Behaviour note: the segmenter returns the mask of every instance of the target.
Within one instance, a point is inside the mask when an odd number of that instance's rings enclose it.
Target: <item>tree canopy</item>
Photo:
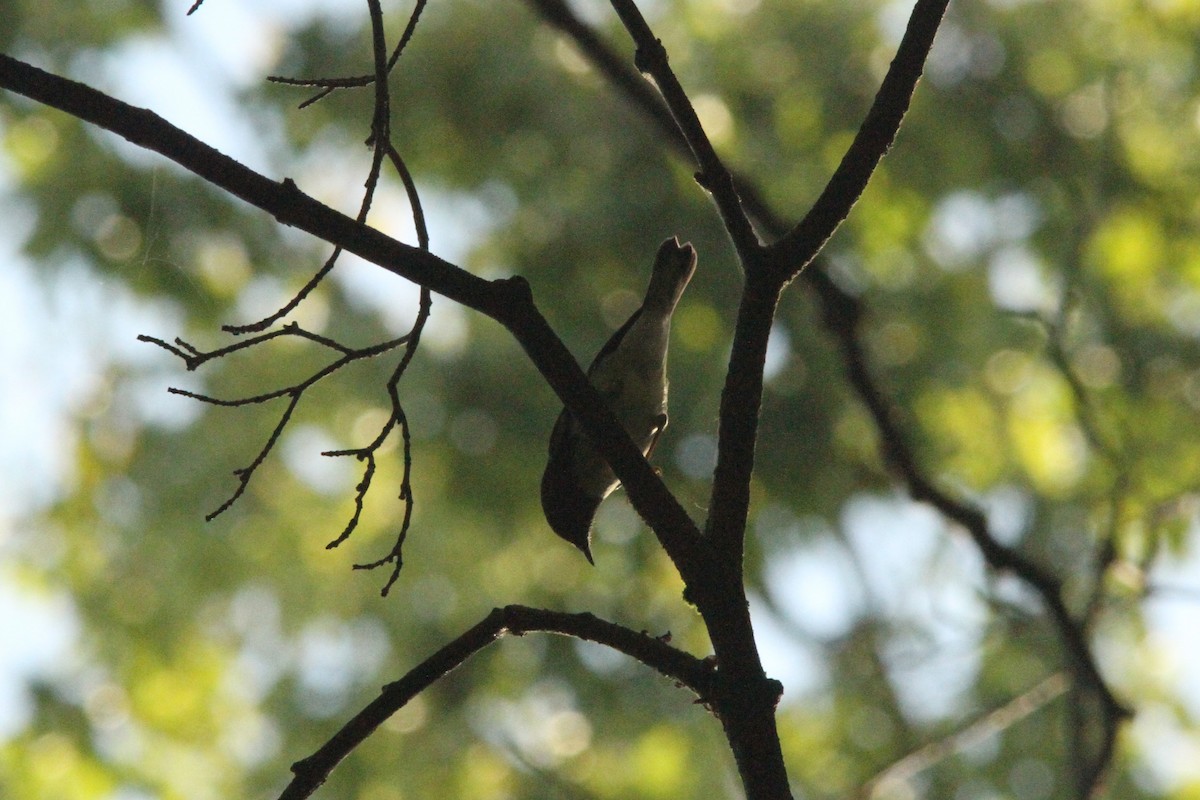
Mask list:
[[[1196,613],[1200,438],[1200,11],[1191,3],[963,0],[950,6],[895,144],[822,254],[783,294],[768,348],[744,574],[768,675],[784,682],[777,724],[795,796],[809,798],[1073,798],[1086,791],[1113,798],[1185,798],[1200,793]],[[411,473],[399,429],[382,443],[361,512],[354,508],[364,463],[320,453],[366,447],[389,418],[388,382],[405,348],[357,360],[304,391],[275,445],[224,512],[290,400],[220,408],[166,393],[168,385],[215,398],[253,397],[304,381],[340,356],[315,338],[286,334],[194,368],[137,335],[212,351],[239,341],[220,328],[271,316],[321,268],[331,249],[167,162],[60,111],[0,92],[1,348],[0,630],[1,663],[0,797],[77,799],[275,797],[289,772],[391,681],[498,607],[516,603],[613,619],[704,658],[711,644],[670,560],[620,492],[602,505],[594,534],[595,569],[549,531],[537,501],[547,439],[561,403],[502,325],[439,296],[398,388],[410,435]],[[675,317],[671,356],[671,423],[652,460],[689,515],[703,520],[710,496],[720,400],[743,281],[733,246],[693,165],[647,104],[628,35],[606,2],[446,0],[425,7],[390,79],[392,138],[422,197],[432,252],[487,280],[522,275],[547,319],[583,364],[637,305],[657,243],[674,234],[696,245],[700,267]],[[672,682],[598,645],[532,633],[491,646],[409,703],[333,773],[322,795],[359,798],[738,797],[741,788],[719,724]],[[182,4],[0,1],[0,51],[150,109],[252,167],[354,216],[371,166],[372,88],[344,88],[301,108],[318,90],[265,79],[372,73],[369,14],[341,3]],[[761,230],[803,218],[854,140],[905,31],[909,4],[783,0],[658,0],[643,9]],[[346,254],[289,318],[318,338],[361,349],[406,335],[421,307],[416,287]],[[404,181],[385,171],[366,222],[415,246],[418,238]],[[413,498],[401,572],[353,570],[389,554],[406,512],[406,479]],[[410,2],[384,6],[386,39],[398,43],[412,17]],[[597,41],[640,83],[622,86],[605,67]],[[1119,730],[1096,790],[1083,775]],[[1103,692],[1077,678],[1094,669]]]

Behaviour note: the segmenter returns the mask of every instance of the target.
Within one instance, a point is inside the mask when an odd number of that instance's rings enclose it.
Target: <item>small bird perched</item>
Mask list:
[[[667,423],[667,390],[666,363],[672,314],[694,272],[698,256],[690,243],[681,244],[672,236],[658,248],[644,302],[601,348],[587,371],[588,378],[644,455],[648,458]],[[541,501],[547,520],[556,534],[577,547],[594,564],[590,550],[590,527],[600,502],[617,487],[619,482],[606,460],[596,452],[575,417],[565,408],[557,419],[550,438],[549,459],[541,482]]]

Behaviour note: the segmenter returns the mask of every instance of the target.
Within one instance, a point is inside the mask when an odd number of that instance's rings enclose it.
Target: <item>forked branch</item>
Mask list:
[[[385,596],[399,575],[402,564],[402,549],[410,527],[413,509],[411,435],[399,391],[400,380],[413,359],[432,305],[429,288],[421,287],[418,313],[408,334],[381,347],[354,350],[292,325],[204,354],[179,338],[173,345],[152,337],[141,337],[183,358],[190,371],[203,363],[264,342],[281,335],[300,335],[341,352],[343,357],[301,383],[253,397],[225,400],[177,389],[171,391],[214,405],[242,406],[287,396],[289,403],[260,452],[249,465],[234,471],[240,482],[235,491],[208,519],[218,516],[241,497],[258,467],[263,463],[282,434],[305,391],[318,381],[361,357],[379,355],[403,344],[404,350],[386,385],[390,412],[374,439],[365,446],[324,452],[329,457],[351,456],[364,463],[362,475],[355,489],[354,509],[345,527],[326,547],[337,547],[353,533],[361,519],[366,498],[376,473],[376,454],[397,427],[403,444],[403,471],[399,496],[405,510],[392,548],[384,557],[355,567],[367,570],[391,563],[394,569],[381,591]],[[429,236],[418,191],[411,174],[391,139],[389,74],[412,35],[426,0],[417,1],[401,40],[389,59],[385,37],[383,13],[379,0],[368,0],[374,59],[373,77],[361,85],[374,84],[375,102],[367,144],[372,148],[372,161],[355,221],[365,225],[385,162],[391,162],[407,193],[421,250],[429,251]],[[224,331],[237,335],[262,332],[294,311],[331,273],[344,248],[336,243],[331,254],[313,277],[282,308],[253,324],[223,326]]]
[[[380,72],[377,68],[372,74],[338,77],[312,78],[297,78],[281,76],[268,76],[267,81],[280,84],[299,87],[320,88],[319,92],[298,105],[302,109],[319,101],[340,89],[362,88],[377,83],[380,79]],[[414,33],[427,0],[417,0],[408,23],[396,46],[386,61],[384,72],[389,73],[395,66]]]
[[[251,463],[234,471],[239,483],[234,492],[215,510],[205,516],[210,521],[229,509],[244,493],[257,469],[266,459],[277,443],[304,394],[316,384],[354,362],[378,357],[411,341],[411,336],[407,335],[364,348],[350,348],[336,341],[304,329],[294,322],[280,329],[215,350],[202,351],[180,338],[176,339],[174,345],[149,335],[139,335],[138,340],[157,345],[181,358],[190,371],[211,360],[225,357],[236,351],[258,346],[281,336],[296,336],[320,344],[342,355],[307,377],[291,385],[250,396],[234,398],[224,398],[174,387],[167,389],[170,393],[193,399],[206,404],[222,407],[240,407],[263,404],[278,399],[287,398],[288,402],[276,425]]]
[[[78,82],[57,76],[0,53],[0,86],[120,135],[131,143],[162,155],[215,186],[271,214],[283,224],[303,230],[451,300],[495,319],[510,331],[564,404],[577,416],[597,448],[613,468],[636,509],[658,533],[667,552],[685,576],[700,568],[701,556],[696,527],[587,380],[581,368],[535,306],[528,283],[518,278],[490,281],[474,275],[430,253],[398,241],[323,204],[301,191],[291,179],[274,182],[176,127],[153,112],[124,103]]]
[[[856,138],[809,214],[793,228],[765,202],[760,191],[745,176],[731,175],[738,199],[765,233],[774,238],[770,261],[778,280],[788,281],[798,272],[815,293],[822,310],[822,322],[839,343],[850,384],[874,420],[886,464],[916,500],[927,502],[966,531],[993,570],[1013,573],[1030,585],[1045,602],[1048,614],[1059,634],[1076,684],[1099,699],[1104,739],[1092,764],[1079,767],[1088,773],[1080,783],[1094,785],[1111,759],[1120,723],[1131,712],[1113,695],[1098,668],[1087,639],[1084,620],[1076,620],[1064,604],[1060,580],[995,537],[984,514],[973,505],[946,492],[926,473],[899,421],[898,411],[870,370],[861,335],[861,322],[866,312],[863,300],[850,294],[833,281],[819,262],[806,270],[862,192],[874,168],[891,145],[906,110],[947,3],[921,0],[914,8],[901,45]],[[677,125],[676,103],[660,95],[620,58],[593,29],[579,19],[563,0],[527,0],[543,19],[572,39],[584,57],[660,131],[664,142],[680,153],[696,158],[695,144]],[[713,492],[732,491],[732,506],[710,500],[709,529],[731,530],[730,523],[715,524],[714,515],[724,513],[736,523],[743,498],[735,490],[743,481],[732,478],[714,480]],[[730,405],[749,410],[746,378],[735,380],[734,364],[747,365],[746,359],[731,358],[730,384],[743,387],[742,396]],[[742,474],[752,463],[752,453],[741,453],[737,470],[731,464],[717,469]],[[742,352],[759,351],[751,345],[765,334],[760,321],[758,335],[748,337]],[[671,81],[654,74],[660,88]],[[739,326],[753,322],[739,315]]]

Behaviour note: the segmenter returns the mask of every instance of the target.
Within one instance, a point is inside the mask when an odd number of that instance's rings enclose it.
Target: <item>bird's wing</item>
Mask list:
[[[593,372],[600,363],[618,347],[626,334],[643,312],[640,306],[612,335],[597,353],[588,369],[587,373],[590,378]]]

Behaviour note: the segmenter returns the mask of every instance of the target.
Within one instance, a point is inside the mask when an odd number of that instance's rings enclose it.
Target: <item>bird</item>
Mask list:
[[[654,260],[650,280],[642,304],[600,349],[587,371],[587,377],[646,458],[650,456],[667,424],[667,400],[668,384],[666,367],[671,321],[674,310],[696,269],[697,253],[690,243],[681,244],[674,236],[661,243]],[[601,502],[620,484],[606,460],[596,451],[574,415],[565,407],[557,418],[550,437],[548,461],[541,481],[541,502],[548,524],[557,535],[576,547],[594,565],[590,544],[591,524]]]

